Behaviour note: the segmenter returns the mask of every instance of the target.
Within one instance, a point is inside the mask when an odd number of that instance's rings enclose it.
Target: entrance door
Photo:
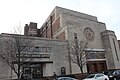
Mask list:
[[[26,65],[26,63],[23,68],[23,78],[26,79],[36,79],[42,77],[43,77],[43,65],[41,64],[30,64]]]
[[[38,78],[43,77],[43,72],[42,65],[34,65],[36,66],[31,68],[32,70],[31,74],[32,74],[33,79],[34,79]]]
[[[106,65],[106,61],[89,61],[87,64],[87,69],[88,73],[92,73],[101,72],[107,69]]]

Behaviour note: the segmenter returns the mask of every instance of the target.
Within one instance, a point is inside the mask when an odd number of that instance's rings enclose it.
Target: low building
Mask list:
[[[22,66],[24,76],[31,76],[33,78],[39,78],[44,76],[44,77],[48,76],[52,76],[55,71],[57,74],[61,74],[61,70],[64,66],[66,69],[66,73],[69,73],[69,62],[68,64],[69,60],[67,58],[68,53],[67,46],[68,45],[66,40],[62,40],[61,42],[61,40],[53,39],[49,39],[37,37],[29,37],[20,35],[21,37],[25,37],[26,39],[30,39],[32,44],[32,45],[25,55],[26,59],[23,65],[25,66]],[[14,71],[11,72],[11,68],[8,65],[1,61],[0,64],[0,73],[3,73],[0,75],[0,80],[1,80],[2,77],[3,79],[4,80],[5,80],[5,78],[9,77],[10,79],[11,77],[14,78],[15,76]],[[0,37],[0,39],[4,39],[4,42],[7,38],[7,40],[14,36],[14,33],[13,35],[9,34],[1,34]],[[21,59],[23,59],[22,57]],[[22,42],[21,43],[22,45]]]

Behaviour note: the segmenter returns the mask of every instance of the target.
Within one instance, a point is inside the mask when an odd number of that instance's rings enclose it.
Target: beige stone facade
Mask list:
[[[70,61],[69,61],[68,57],[69,53],[68,46],[68,42],[70,42],[74,41],[74,35],[76,32],[78,40],[79,41],[84,41],[88,42],[88,46],[86,49],[86,64],[84,67],[84,73],[97,72],[99,72],[108,69],[116,69],[120,68],[120,49],[118,43],[118,41],[115,35],[114,31],[107,30],[106,27],[105,23],[99,22],[97,19],[97,17],[71,10],[59,7],[55,7],[55,8],[48,17],[40,29],[37,29],[37,23],[30,23],[28,26],[26,23],[25,29],[24,36],[29,36],[29,39],[34,39],[34,41],[32,41],[34,44],[34,48],[40,49],[36,54],[47,54],[50,56],[46,58],[42,58],[40,57],[36,59],[35,57],[34,59],[32,60],[38,64],[42,64],[42,77],[47,76],[52,76],[53,74],[53,72],[55,72],[59,75],[61,75],[61,69],[65,68],[65,73],[68,74],[75,74],[80,73],[79,67],[75,64]],[[41,48],[44,50],[43,47],[52,50],[49,52],[40,52]],[[8,68],[5,69],[9,69],[9,70],[4,73],[7,74],[9,73],[9,77],[11,72],[10,69]],[[2,74],[0,77],[5,77],[6,75]],[[3,33],[2,35],[1,33],[1,40],[3,36],[4,37]],[[1,67],[5,64],[1,64],[1,65],[0,67]],[[2,70],[0,70],[0,73],[2,73]]]
[[[75,11],[71,11],[73,10],[66,9],[59,7],[55,7],[55,8],[51,13],[49,17],[47,19],[43,25],[41,29],[46,27],[45,24],[45,23],[49,22],[50,19],[51,21],[51,26],[50,26],[52,34],[52,37],[55,39],[60,39],[64,40],[64,39],[69,41],[70,42],[74,40],[74,33],[76,33],[79,41],[85,41],[89,43],[88,46],[87,52],[90,54],[86,54],[92,57],[87,59],[88,63],[92,63],[91,64],[87,64],[87,67],[85,70],[86,73],[86,70],[89,72],[94,72],[101,71],[105,69],[111,69],[116,68],[114,69],[120,68],[120,63],[119,59],[120,57],[120,53],[117,39],[114,32],[112,31],[106,30],[106,26],[105,23],[99,22],[97,19],[97,17],[82,13]],[[94,56],[93,57],[91,56],[92,54],[95,55],[96,53],[100,55],[102,55],[106,57],[98,58]],[[52,25],[59,19],[59,25],[55,26]],[[75,73],[80,70],[78,70],[77,71],[76,66],[73,66],[73,68],[76,68],[71,72]],[[108,38],[108,39],[105,38],[104,34],[107,34]],[[109,49],[111,52],[108,51],[107,47],[110,47],[110,49]],[[54,17],[54,20],[51,20],[51,16],[52,17]],[[54,31],[52,31],[55,27],[56,30]],[[89,71],[87,70],[91,70],[92,71]],[[109,33],[104,33],[107,32]],[[43,35],[45,35],[44,33]],[[47,29],[46,30],[47,32]],[[111,36],[112,35],[114,36]],[[105,66],[107,67],[104,67]]]

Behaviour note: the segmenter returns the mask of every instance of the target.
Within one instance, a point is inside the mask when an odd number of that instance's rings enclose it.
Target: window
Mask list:
[[[115,74],[120,75],[120,70],[117,70],[112,73]]]
[[[102,74],[98,74],[97,76],[96,74],[96,78],[104,76]]]

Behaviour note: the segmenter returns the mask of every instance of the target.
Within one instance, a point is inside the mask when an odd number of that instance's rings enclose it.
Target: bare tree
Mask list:
[[[4,34],[0,40],[0,46],[1,44],[0,49],[0,57],[4,63],[5,63],[10,66],[13,71],[14,71],[18,78],[18,80],[20,79],[20,74],[21,76],[22,69],[24,62],[28,60],[28,58],[26,58],[26,55],[30,53],[27,52],[29,52],[32,45],[32,43],[30,39],[25,36],[20,35],[16,34],[5,34],[5,37]]]
[[[80,43],[77,38],[77,34],[75,32],[74,37],[74,41],[73,42],[69,42],[69,48],[70,52],[69,50],[70,54],[69,57],[70,55],[70,60],[77,65],[78,65],[80,70],[83,76],[83,69],[86,63],[85,52],[86,47],[87,48],[88,43],[84,41],[80,41]]]

